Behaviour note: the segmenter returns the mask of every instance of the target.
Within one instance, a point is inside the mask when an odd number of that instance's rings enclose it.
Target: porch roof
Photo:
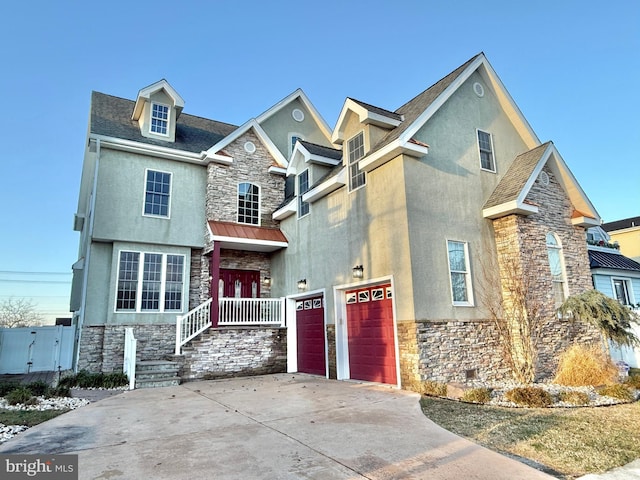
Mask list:
[[[221,248],[250,251],[271,252],[288,246],[288,240],[280,229],[233,223],[234,222],[208,221],[208,227],[211,239],[215,242],[220,242]]]

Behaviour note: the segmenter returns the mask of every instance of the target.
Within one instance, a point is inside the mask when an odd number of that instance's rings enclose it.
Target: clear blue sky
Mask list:
[[[0,117],[1,161],[0,190],[0,301],[10,295],[33,298],[42,312],[64,314],[68,306],[71,265],[75,262],[79,235],[71,229],[77,202],[91,90],[134,99],[139,89],[165,77],[184,99],[186,113],[238,124],[257,116],[300,86],[332,127],[347,95],[392,111],[482,50],[541,140],[552,140],[605,222],[640,215],[640,1],[624,0],[618,2],[546,0],[531,2],[497,1],[299,1],[119,1],[100,2],[35,0],[22,2],[3,2],[0,8],[0,88],[4,113]]]

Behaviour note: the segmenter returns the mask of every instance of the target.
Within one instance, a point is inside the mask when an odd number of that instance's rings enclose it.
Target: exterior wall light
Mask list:
[[[357,265],[353,267],[352,272],[353,278],[355,278],[359,279],[363,278],[363,266],[361,265]]]
[[[299,290],[305,290],[307,286],[307,283],[306,279],[302,279],[298,281],[297,285]]]
[[[270,286],[271,284],[271,277],[267,276],[265,276],[263,282],[265,286]]]

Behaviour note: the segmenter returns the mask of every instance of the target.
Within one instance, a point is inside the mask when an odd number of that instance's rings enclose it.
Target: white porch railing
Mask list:
[[[129,389],[132,390],[135,388],[136,362],[137,346],[137,341],[134,336],[132,327],[125,328],[125,335],[124,356],[123,371],[127,376],[129,380]]]
[[[182,346],[195,337],[207,329],[212,326],[211,317],[211,308],[212,300],[211,298],[205,302],[184,315],[177,315],[176,332],[176,339],[175,354],[180,356]]]
[[[285,314],[284,316],[285,305],[284,298],[221,298],[219,301],[219,311],[218,326],[233,325],[274,325],[285,326]]]

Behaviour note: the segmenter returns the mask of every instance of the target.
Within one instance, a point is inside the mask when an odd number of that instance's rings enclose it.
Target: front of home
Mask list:
[[[552,142],[541,143],[483,54],[474,57],[393,112],[348,97],[332,131],[300,89],[240,127],[183,114],[184,101],[165,80],[141,90],[135,102],[94,93],[76,227],[81,233],[79,260],[75,263],[72,305],[79,328],[78,367],[107,372],[121,368],[124,329],[132,326],[138,341],[138,359],[154,360],[172,354],[182,362],[183,378],[206,378],[287,370],[344,379],[355,379],[401,386],[427,379],[440,381],[495,380],[508,375],[489,305],[496,300],[506,312],[514,301],[506,287],[512,275],[536,279],[536,299],[547,322],[538,346],[537,376],[551,376],[559,353],[573,342],[597,343],[597,332],[556,316],[555,308],[567,296],[592,288],[584,231],[601,220]]]

